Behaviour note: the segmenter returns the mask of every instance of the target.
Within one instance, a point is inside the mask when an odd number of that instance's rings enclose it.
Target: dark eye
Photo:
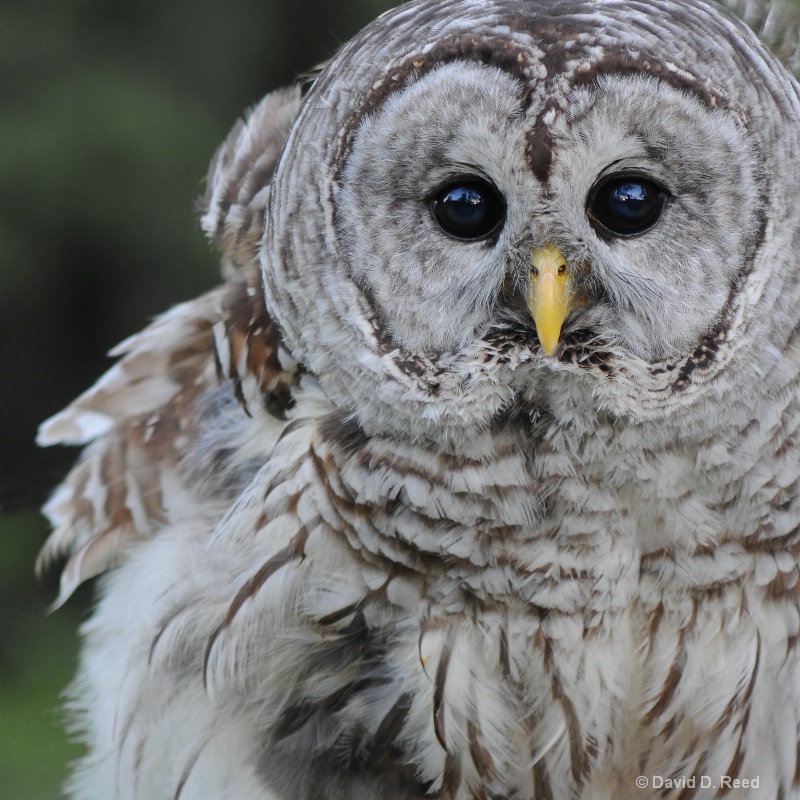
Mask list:
[[[439,189],[430,202],[431,213],[438,224],[445,233],[452,237],[468,241],[480,240],[489,236],[501,227],[505,218],[505,203],[495,187],[483,180],[470,178],[456,180]]]
[[[587,213],[591,221],[601,228],[603,232],[618,236],[631,236],[645,232],[657,222],[667,197],[667,191],[655,182],[639,176],[617,176],[602,181],[590,192],[587,204]]]

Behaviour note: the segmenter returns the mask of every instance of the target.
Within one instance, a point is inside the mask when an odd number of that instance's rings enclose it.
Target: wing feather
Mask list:
[[[188,514],[202,515],[204,501],[211,509],[238,481],[218,474],[214,502],[203,500],[209,493],[198,477],[198,464],[224,460],[225,435],[209,436],[209,415],[237,415],[249,420],[258,416],[269,429],[268,443],[293,402],[299,371],[266,310],[261,292],[257,251],[272,173],[300,104],[299,88],[269,94],[235,129],[213,160],[208,177],[208,189],[200,207],[203,228],[220,249],[227,283],[191,301],[178,305],[111,351],[121,359],[84,394],[41,426],[37,440],[40,445],[67,444],[87,445],[80,459],[43,509],[55,528],[36,561],[39,572],[65,558],[57,606],[64,602],[80,583],[120,563],[131,542],[149,537]],[[233,469],[244,469],[234,461]]]
[[[207,179],[207,191],[200,204],[202,229],[217,243],[223,253],[223,273],[227,278],[245,269],[251,262],[263,230],[264,213],[266,208],[270,184],[281,150],[299,111],[302,99],[299,86],[270,93],[253,109],[247,119],[237,124],[212,160]]]

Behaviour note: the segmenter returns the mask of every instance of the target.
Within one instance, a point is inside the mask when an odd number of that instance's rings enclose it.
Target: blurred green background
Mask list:
[[[37,510],[78,453],[66,448],[38,450],[33,444],[37,425],[90,385],[111,363],[104,355],[109,348],[170,306],[217,283],[217,261],[197,227],[193,211],[210,158],[238,116],[265,94],[325,59],[362,26],[394,3],[384,0],[291,1],[257,0],[159,0],[3,0],[0,11],[0,416],[5,422],[0,431],[0,799],[5,800],[51,800],[58,798],[69,760],[81,752],[63,733],[59,695],[75,671],[79,621],[91,611],[92,587],[80,591],[65,607],[48,617],[45,610],[57,593],[54,575],[41,584],[33,576],[33,559],[49,531]]]

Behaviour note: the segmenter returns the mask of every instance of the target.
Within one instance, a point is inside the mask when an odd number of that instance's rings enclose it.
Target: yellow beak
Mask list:
[[[549,357],[554,354],[559,341],[562,325],[574,306],[574,295],[571,285],[569,267],[559,248],[552,244],[546,244],[532,252],[530,263],[529,307],[535,323],[538,337],[543,350]]]

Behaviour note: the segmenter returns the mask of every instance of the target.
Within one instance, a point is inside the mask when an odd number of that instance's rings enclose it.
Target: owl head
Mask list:
[[[260,254],[267,304],[293,353],[318,379],[337,406],[352,413],[367,433],[407,437],[457,448],[513,413],[581,418],[603,413],[628,424],[669,423],[678,432],[701,413],[710,393],[721,410],[745,399],[750,408],[778,372],[797,371],[800,294],[798,283],[800,104],[796,83],[745,27],[717,8],[702,2],[603,0],[418,0],[385,14],[344,47],[311,88],[287,141],[272,184]]]

